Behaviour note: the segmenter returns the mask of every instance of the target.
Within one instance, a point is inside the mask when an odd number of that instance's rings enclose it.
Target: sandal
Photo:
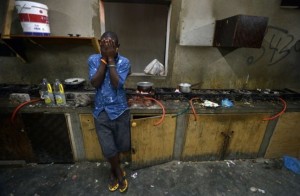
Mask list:
[[[119,183],[118,181],[113,174],[112,175],[111,173],[110,182],[108,186],[109,191],[113,192],[117,190],[119,187]],[[125,178],[126,174],[125,170],[122,170],[123,176],[123,178]]]
[[[110,180],[108,187],[109,191],[113,192],[117,190],[119,188],[119,184],[117,180],[114,176],[115,175],[111,175]]]
[[[125,176],[122,177],[122,181],[119,181],[118,185],[119,183],[119,192],[122,193],[126,192],[128,189],[128,182],[126,178],[125,177]]]

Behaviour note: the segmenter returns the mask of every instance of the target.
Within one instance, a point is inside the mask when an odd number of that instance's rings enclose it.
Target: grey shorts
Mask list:
[[[96,130],[98,137],[99,142],[101,146],[104,157],[108,159],[116,155],[117,153],[122,152],[129,151],[130,149],[130,142],[131,138],[130,133],[130,110],[126,110],[125,112],[116,119],[114,120],[110,120],[106,112],[102,111],[96,119],[94,116]]]

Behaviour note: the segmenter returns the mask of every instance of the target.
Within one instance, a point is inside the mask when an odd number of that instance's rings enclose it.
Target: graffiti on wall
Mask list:
[[[269,43],[267,47],[263,46],[261,46],[260,50],[260,54],[255,57],[256,56],[249,56],[247,59],[247,64],[250,65],[254,64],[264,57],[265,56],[267,56],[269,65],[273,65],[279,62],[288,56],[293,49],[296,53],[300,51],[300,40],[297,40],[293,47],[292,44],[294,41],[294,36],[292,35],[285,29],[273,26],[268,26],[264,39],[265,40]]]

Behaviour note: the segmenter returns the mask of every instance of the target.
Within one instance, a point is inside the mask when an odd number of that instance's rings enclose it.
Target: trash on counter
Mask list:
[[[91,99],[88,95],[84,94],[78,94],[80,95],[76,95],[75,100],[75,105],[76,107],[83,106],[89,106],[87,105],[91,104]]]
[[[223,99],[221,103],[222,107],[232,107],[233,106],[233,102],[229,100],[226,98],[224,99]]]
[[[219,104],[212,102],[208,100],[204,100],[204,103],[200,104],[203,106],[208,107],[219,107]]]
[[[9,100],[12,101],[10,102],[14,104],[18,104],[28,101],[30,101],[30,97],[29,94],[25,93],[12,93],[11,95],[10,93]]]
[[[160,63],[157,59],[154,59],[153,61],[148,64],[144,70],[144,71],[146,74],[155,75],[160,75],[160,76],[164,75],[164,65]]]

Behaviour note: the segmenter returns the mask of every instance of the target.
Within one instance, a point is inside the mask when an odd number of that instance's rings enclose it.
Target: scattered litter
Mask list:
[[[255,192],[258,190],[256,187],[250,187],[250,191]]]
[[[150,185],[151,188],[154,188],[154,185]]]
[[[226,98],[222,100],[221,103],[222,107],[232,107],[233,106],[233,102],[229,100]]]
[[[129,162],[124,162],[125,165],[129,165]]]
[[[204,100],[204,103],[200,104],[201,105],[207,107],[219,107],[219,104],[212,102],[208,100]]]
[[[292,171],[297,174],[300,174],[300,160],[296,158],[289,156],[284,156],[283,158],[284,162],[284,166],[288,169]]]
[[[237,165],[231,160],[225,160],[226,163],[229,168],[230,166],[231,165]]]
[[[135,173],[130,176],[135,179],[137,176],[137,172],[135,172]]]
[[[253,192],[257,192],[257,191],[261,193],[265,194],[265,190],[254,187],[250,187],[250,191]]]
[[[75,165],[72,165],[68,167],[68,171],[69,170]]]
[[[178,161],[178,165],[182,164],[180,163],[182,162]]]
[[[231,161],[233,160],[229,160],[227,161],[234,165],[236,165],[235,162]]]
[[[265,194],[265,190],[261,189],[257,188],[259,189],[257,189],[259,193],[260,192],[264,194]]]
[[[102,164],[98,162],[96,164],[97,168],[98,167]]]
[[[98,181],[99,180],[95,179],[95,183],[98,183]]]
[[[268,160],[264,161],[264,168],[269,169],[282,169],[283,165],[283,160],[277,159],[273,159],[269,161]]]
[[[87,106],[92,102],[90,97],[88,95],[84,94],[79,94],[75,96],[75,107],[83,106]]]

